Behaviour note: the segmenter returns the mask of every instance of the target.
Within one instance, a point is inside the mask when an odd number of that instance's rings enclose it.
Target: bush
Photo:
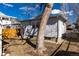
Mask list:
[[[16,29],[7,28],[2,30],[2,34],[3,38],[7,39],[8,38],[13,38],[17,36],[17,32]]]

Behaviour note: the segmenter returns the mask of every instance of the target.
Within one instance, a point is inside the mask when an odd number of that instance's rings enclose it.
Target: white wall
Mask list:
[[[57,37],[57,19],[53,20],[51,19],[49,20],[48,21],[48,22],[46,26],[45,33],[45,37]]]
[[[61,20],[62,18],[61,19],[57,18],[59,19],[55,18],[53,19],[48,20],[48,22],[46,26],[45,35],[47,37],[57,37],[57,36],[61,38],[62,37],[62,33],[63,35],[66,31],[66,26],[65,22],[64,22]]]
[[[11,21],[7,20],[2,20],[2,25],[11,24]]]
[[[56,37],[57,39],[57,35],[59,37],[62,37],[62,33],[63,35],[66,31],[66,24],[62,22],[64,21],[60,20],[59,20],[56,18],[52,19],[49,19],[47,24],[46,27],[44,35],[45,33],[45,37]],[[27,32],[26,28],[24,33],[27,34],[26,32]],[[36,37],[37,32],[34,34]],[[24,36],[26,36],[25,34]],[[57,25],[58,25],[58,26],[57,27]],[[28,26],[27,25],[27,27],[28,27]],[[32,30],[33,30],[33,29],[32,28]],[[59,32],[59,33],[58,34],[58,32]]]
[[[66,33],[66,23],[64,23],[64,33]]]
[[[62,33],[63,35],[66,31],[66,24],[64,23],[62,22],[64,21],[58,20],[58,37],[61,38],[62,37]]]

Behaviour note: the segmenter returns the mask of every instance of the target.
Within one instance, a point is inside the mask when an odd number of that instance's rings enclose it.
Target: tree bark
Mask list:
[[[49,16],[50,16],[53,4],[50,4],[50,3],[46,5],[44,12],[41,19],[39,30],[37,37],[37,50],[39,54],[41,53],[42,54],[45,49],[44,44],[44,35],[45,29]]]

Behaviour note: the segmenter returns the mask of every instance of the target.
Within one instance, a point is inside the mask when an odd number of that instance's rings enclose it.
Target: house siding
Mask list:
[[[45,33],[45,37],[57,37],[57,19],[53,19],[55,20],[53,22],[52,19],[50,19],[47,24],[46,26]]]
[[[55,37],[58,38],[58,37],[62,37],[63,34],[66,32],[66,25],[65,22],[63,21],[63,18],[58,18],[58,17],[51,18],[48,21],[45,29],[45,33],[44,34],[45,34],[45,37]],[[30,24],[32,26],[33,24],[38,24],[37,21],[31,21]],[[37,32],[36,32],[37,30],[36,30],[34,34],[35,36],[37,35]],[[30,35],[32,34],[34,29],[31,30],[32,31]],[[26,27],[28,27],[27,25]],[[36,29],[37,29],[37,28]],[[30,30],[30,29],[29,29]],[[25,32],[26,33],[26,32]]]

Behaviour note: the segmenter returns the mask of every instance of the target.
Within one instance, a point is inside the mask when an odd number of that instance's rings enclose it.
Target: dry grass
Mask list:
[[[13,40],[12,42],[13,44],[6,44],[2,46],[5,48],[4,54],[5,53],[7,53],[11,55],[12,56],[37,56],[38,54],[37,55],[35,47],[36,45],[36,38],[32,38],[30,41],[32,42],[30,42],[26,40],[21,41],[23,40]],[[68,41],[65,41],[63,45],[61,46],[60,50],[62,50],[66,51],[68,48],[68,51],[73,51],[78,53],[79,51],[79,47],[78,43],[74,42],[75,43],[71,42],[70,43],[69,48],[68,45]],[[58,45],[54,43],[45,42],[45,47],[47,48],[45,52],[44,50],[44,55],[47,55],[48,56],[52,54],[55,50],[55,48],[56,50],[59,45],[58,43]],[[9,42],[10,43],[11,41],[6,40],[6,42]],[[28,42],[29,42],[29,43],[28,44]],[[73,50],[73,48],[74,48],[74,49]]]

